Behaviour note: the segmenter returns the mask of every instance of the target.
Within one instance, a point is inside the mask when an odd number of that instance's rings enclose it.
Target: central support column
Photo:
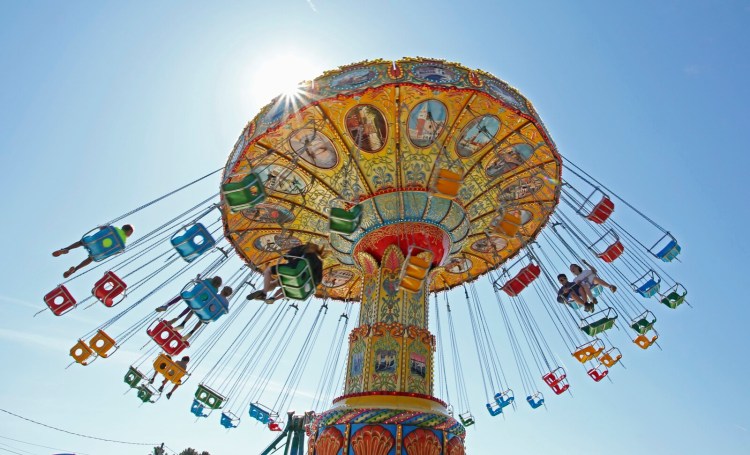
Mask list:
[[[310,429],[310,445],[308,453],[322,455],[365,455],[440,454],[463,455],[464,428],[449,415],[445,404],[433,396],[433,363],[435,348],[435,338],[428,330],[428,306],[425,292],[428,282],[418,294],[399,289],[399,277],[404,261],[404,256],[399,247],[393,244],[385,249],[380,263],[368,252],[358,252],[357,259],[362,271],[363,286],[359,324],[349,335],[349,347],[344,394],[334,400],[334,407],[319,416]]]

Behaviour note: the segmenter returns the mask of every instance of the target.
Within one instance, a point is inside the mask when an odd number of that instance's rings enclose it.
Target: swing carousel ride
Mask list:
[[[445,61],[408,58],[396,61],[368,61],[333,70],[299,86],[296,93],[277,97],[244,128],[224,167],[89,232],[81,242],[96,264],[59,285],[43,298],[55,316],[98,303],[124,309],[79,338],[69,353],[80,366],[108,357],[128,341],[141,346],[141,358],[124,374],[124,381],[144,404],[159,401],[165,386],[179,386],[201,371],[190,411],[199,419],[219,410],[221,426],[235,429],[246,416],[279,433],[265,454],[283,443],[293,453],[311,455],[464,454],[465,431],[477,418],[471,408],[486,408],[489,418],[504,415],[521,403],[531,411],[569,390],[573,381],[559,361],[561,351],[582,365],[585,380],[602,381],[621,361],[625,344],[645,351],[658,342],[655,312],[672,310],[686,302],[687,290],[664,270],[682,249],[670,233],[569,160],[564,161],[530,101],[495,76]],[[117,222],[217,173],[222,173],[220,190],[127,244],[114,226]],[[343,311],[328,344],[310,413],[283,415],[296,393],[312,354],[326,351],[316,344],[326,315],[339,301]],[[458,345],[474,342],[486,402],[470,404]],[[271,306],[244,297],[262,284],[264,270],[275,267],[283,297]],[[322,281],[316,283],[309,259],[285,257],[290,249],[311,242],[325,247]],[[68,287],[90,273],[100,275],[87,298],[77,301]],[[279,392],[268,389],[281,358],[295,358]],[[632,234],[616,221],[616,207],[627,209],[646,238]],[[560,292],[560,273],[583,279],[573,292]],[[356,326],[348,333],[348,353],[341,352],[356,302],[359,310]],[[176,296],[171,305],[158,306],[154,296],[161,292]],[[468,314],[470,327],[454,327],[454,312]],[[228,300],[213,277],[218,275],[234,291]],[[190,333],[175,313],[182,309],[195,326]],[[267,339],[283,340],[271,347]]]

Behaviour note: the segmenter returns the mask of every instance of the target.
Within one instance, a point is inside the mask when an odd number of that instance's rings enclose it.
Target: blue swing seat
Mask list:
[[[224,314],[228,313],[228,301],[223,296],[219,295],[217,290],[212,286],[208,280],[193,280],[181,291],[181,297],[194,312],[201,321],[208,322],[214,322]],[[187,289],[192,285],[191,289]]]
[[[657,294],[660,289],[661,279],[658,274],[652,270],[649,270],[637,280],[631,284],[635,292],[646,298],[650,298]]]
[[[209,416],[211,412],[210,408],[208,411],[207,411],[205,406],[200,402],[196,399],[194,399],[191,406],[191,413],[195,415],[196,417],[201,418],[205,418]]]
[[[252,403],[250,406],[249,413],[250,417],[254,418],[260,422],[264,424],[268,424],[273,417],[277,417],[278,416],[258,403]]]
[[[237,428],[240,422],[240,418],[229,412],[222,412],[220,420],[220,424],[227,429]]]
[[[99,262],[105,259],[121,252],[125,250],[125,244],[115,228],[112,226],[104,226],[94,233],[90,232],[82,238],[82,244],[94,261]]]
[[[514,402],[514,395],[512,390],[510,389],[503,392],[495,394],[494,398],[496,402],[500,407],[502,409],[510,405]]]
[[[536,409],[544,405],[544,400],[543,396],[540,391],[532,395],[526,397],[526,401],[528,402],[532,409]]]
[[[209,250],[215,245],[215,241],[205,226],[199,222],[186,229],[182,235],[174,234],[170,240],[172,245],[186,262],[191,262],[202,254]]]
[[[503,408],[496,403],[490,402],[491,403],[486,403],[486,407],[488,411],[491,416],[496,416],[501,414]]]

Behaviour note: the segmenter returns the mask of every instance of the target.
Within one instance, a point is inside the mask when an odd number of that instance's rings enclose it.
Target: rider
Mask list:
[[[123,245],[125,244],[127,238],[131,236],[134,230],[131,224],[124,224],[121,229],[115,226],[111,226],[113,228],[121,240]],[[63,274],[64,279],[69,277],[78,270],[87,266],[93,262],[94,258],[90,255],[77,266],[73,266]],[[53,252],[52,255],[55,257],[66,254],[72,249],[80,247],[84,244],[82,239],[66,247]],[[111,246],[112,239],[104,239],[103,242],[110,242],[109,246],[105,244],[104,246],[107,247]],[[106,226],[99,229],[104,229],[110,226]]]
[[[306,244],[296,246],[288,250],[284,257],[287,265],[294,267],[302,257],[307,260],[312,273],[312,278],[315,286],[318,286],[322,280],[323,258],[326,253],[324,247],[308,241]],[[269,299],[268,294],[279,286],[278,273],[276,264],[266,268],[264,272],[264,280],[263,289],[255,291],[247,296],[248,300],[263,300],[269,305],[282,296],[283,291],[279,289]]]

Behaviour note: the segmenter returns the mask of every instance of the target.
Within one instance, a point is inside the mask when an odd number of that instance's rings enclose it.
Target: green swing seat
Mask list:
[[[124,377],[124,382],[132,388],[138,388],[141,381],[145,379],[145,375],[136,368],[132,366],[130,366],[127,373]]]
[[[235,213],[253,207],[265,200],[266,195],[262,180],[256,173],[250,173],[240,181],[224,183],[222,186],[222,193],[232,213]]]
[[[154,389],[148,384],[142,384],[137,387],[137,397],[144,403],[155,403],[158,399],[159,395],[157,395]]]
[[[618,316],[614,309],[608,308],[588,317],[582,320],[580,328],[583,332],[590,336],[596,336],[614,327],[615,322]]]
[[[208,387],[203,384],[199,384],[198,388],[195,394],[195,399],[210,409],[215,410],[220,409],[223,405],[226,398],[217,392]]]
[[[356,231],[360,224],[362,215],[362,206],[358,204],[348,209],[348,210],[342,207],[331,207],[329,219],[329,231],[332,232],[344,235],[349,235]]]
[[[667,291],[663,296],[662,294],[661,303],[670,308],[675,309],[679,306],[684,303],[688,292],[680,283],[676,284]]]
[[[472,414],[468,412],[460,414],[459,415],[459,419],[461,423],[464,427],[467,427],[475,424],[475,422],[474,418]]]
[[[311,269],[306,258],[296,258],[287,256],[286,259],[296,259],[295,263],[285,264],[278,264],[277,269],[279,279],[279,283],[285,297],[289,299],[302,300],[306,300],[315,290]]]
[[[654,325],[656,321],[656,317],[654,315],[647,311],[631,322],[631,328],[636,332],[642,335],[652,330]]]

